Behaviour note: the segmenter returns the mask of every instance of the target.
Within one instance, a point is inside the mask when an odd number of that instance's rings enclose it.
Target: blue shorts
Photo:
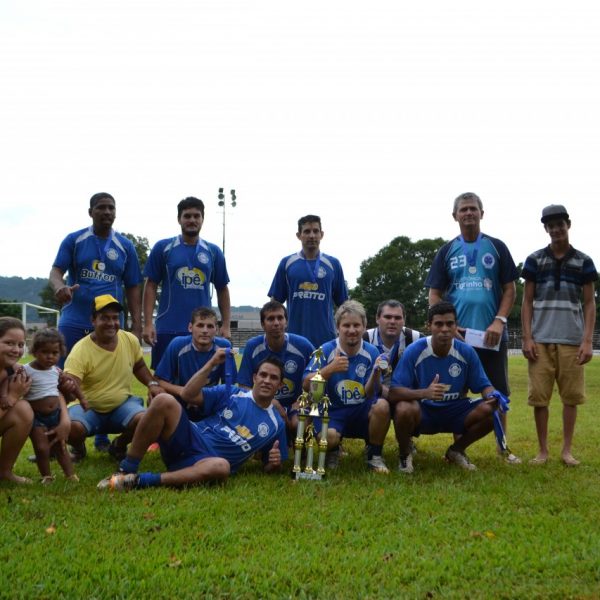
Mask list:
[[[55,410],[48,414],[41,414],[34,412],[34,416],[33,427],[44,427],[48,429],[53,429],[59,424],[60,420],[61,412],[61,408],[59,407],[55,409]]]
[[[180,333],[157,333],[155,343],[152,347],[151,356],[151,368],[155,370],[157,367],[169,344],[176,337],[189,335],[189,331],[185,331]]]
[[[209,451],[203,442],[201,435],[196,425],[191,422],[185,410],[182,409],[180,418],[176,429],[169,439],[165,441],[161,439],[158,440],[162,459],[166,466],[168,471],[176,471],[190,466],[203,459],[216,456],[215,454]]]
[[[143,400],[139,397],[134,396],[130,396],[118,407],[109,413],[100,413],[92,409],[85,412],[79,403],[68,408],[69,414],[72,421],[80,422],[86,430],[87,436],[94,435],[100,433],[120,433],[125,430],[134,416],[145,411]]]
[[[328,428],[334,429],[345,438],[355,438],[368,440],[369,422],[369,414],[371,407],[375,404],[376,400],[365,400],[363,403],[355,405],[348,405],[329,409],[329,421]],[[315,417],[313,420],[315,431],[320,432],[322,425],[322,419]]]
[[[466,418],[483,400],[479,398],[472,399],[467,398],[451,401],[445,401],[439,402],[434,405],[420,403],[421,415],[421,420],[419,425],[413,433],[416,436],[423,434],[452,433],[462,434],[465,430],[464,423]]]

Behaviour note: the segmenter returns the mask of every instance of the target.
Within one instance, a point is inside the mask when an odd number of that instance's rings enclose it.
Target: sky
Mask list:
[[[484,201],[483,231],[506,241],[517,263],[548,242],[539,218],[544,205],[563,203],[572,217],[571,242],[600,263],[596,195],[600,187],[600,5],[593,2],[431,0],[427,2],[310,0],[294,3],[282,1],[86,0],[2,0],[0,7],[0,189],[2,223],[0,276],[46,277],[64,235],[89,225],[88,202],[93,192],[108,191],[117,199],[116,230],[147,237],[151,243],[177,234],[176,204],[187,195],[199,196],[207,204],[202,237],[222,245],[224,216],[232,305],[263,305],[279,259],[298,250],[297,218],[308,213],[321,215],[325,235],[320,249],[340,259],[350,287],[355,286],[362,262],[398,236],[451,239],[459,230],[451,215],[453,199],[462,192],[475,191]],[[237,206],[224,211],[217,206],[218,187],[236,190]]]

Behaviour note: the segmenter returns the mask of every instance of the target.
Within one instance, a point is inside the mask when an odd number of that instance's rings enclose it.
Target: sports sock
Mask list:
[[[159,473],[148,472],[138,473],[137,486],[139,488],[156,487],[161,485],[161,474]]]
[[[125,473],[137,473],[139,466],[141,462],[141,459],[135,459],[127,456],[119,463],[119,470]]]

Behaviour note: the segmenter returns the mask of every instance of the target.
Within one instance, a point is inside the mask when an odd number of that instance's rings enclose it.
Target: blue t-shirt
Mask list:
[[[282,303],[286,302],[289,316],[287,332],[298,334],[310,340],[316,347],[335,337],[336,331],[333,315],[334,309],[348,299],[348,293],[341,264],[336,258],[322,253],[314,260],[306,260],[301,251],[281,260],[270,288],[268,295]]]
[[[129,288],[141,284],[142,278],[137,255],[133,243],[126,237],[113,230],[107,239],[96,236],[91,226],[68,234],[61,244],[53,265],[67,274],[67,284],[71,286],[78,283],[80,287],[73,293],[72,301],[62,308],[59,325],[88,329],[92,328],[91,317],[94,298],[99,295],[110,294],[122,303],[123,297],[123,286]]]
[[[353,356],[349,356],[349,366],[348,371],[335,373],[331,375],[327,381],[326,393],[330,400],[332,409],[353,405],[361,404],[370,398],[366,397],[365,386],[370,376],[379,353],[375,346],[367,342],[362,341],[360,350]],[[322,364],[318,364],[317,356],[313,357],[304,373],[305,377],[332,362],[339,348],[339,342],[336,338],[322,345],[323,357]]]
[[[442,246],[435,257],[425,283],[426,287],[442,290],[445,299],[453,303],[456,308],[458,324],[462,327],[485,331],[494,320],[500,304],[503,293],[502,286],[516,280],[519,274],[509,250],[503,242],[482,233],[479,241],[463,243],[460,236]],[[507,328],[504,328],[503,339],[507,339]]]
[[[156,376],[175,385],[185,385],[197,371],[201,369],[215,353],[218,348],[231,348],[231,343],[224,338],[215,337],[211,349],[205,352],[197,350],[192,341],[192,335],[175,337],[169,344],[155,371]],[[207,386],[212,386],[225,381],[225,364],[215,366],[209,375]],[[233,366],[232,381],[235,382],[237,376],[235,364]]]
[[[195,424],[207,448],[216,456],[222,457],[230,463],[233,473],[256,452],[263,450],[263,462],[267,463],[268,453],[275,441],[279,439],[279,446],[282,461],[287,459],[287,442],[285,424],[282,418],[271,404],[266,410],[257,405],[251,391],[233,387],[229,396],[224,385],[203,389],[204,407],[205,413],[211,415]]]
[[[480,392],[491,384],[481,364],[479,357],[473,348],[460,340],[454,339],[450,351],[446,357],[440,357],[434,354],[431,342],[431,335],[417,340],[407,347],[392,375],[391,387],[404,387],[412,389],[423,389],[428,387],[439,374],[439,383],[451,385],[445,393],[442,401],[452,401],[464,398],[463,390],[468,389],[476,393]],[[431,406],[439,405],[439,401],[422,398],[421,402]]]
[[[237,382],[241,385],[252,387],[253,383],[253,374],[261,361],[272,356],[278,359],[283,363],[285,372],[283,382],[275,397],[282,405],[288,407],[295,402],[302,392],[303,373],[314,350],[313,346],[307,338],[293,334],[286,334],[284,345],[281,351],[277,352],[268,347],[265,334],[250,339],[246,344],[239,370]]]
[[[144,276],[161,286],[161,290],[155,326],[157,333],[180,334],[187,331],[190,315],[196,307],[211,307],[210,282],[219,290],[224,288],[229,282],[224,255],[219,247],[199,238],[197,245],[184,244],[180,235],[173,238],[159,240],[152,249],[144,270]]]

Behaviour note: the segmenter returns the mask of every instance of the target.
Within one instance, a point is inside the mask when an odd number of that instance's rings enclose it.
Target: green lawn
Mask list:
[[[413,476],[369,474],[363,469],[362,442],[347,441],[348,456],[325,483],[295,483],[287,476],[264,476],[255,462],[222,487],[197,488],[181,491],[158,489],[121,494],[101,493],[95,489],[96,482],[116,467],[112,460],[91,450],[85,462],[76,468],[82,482],[68,485],[59,476],[53,486],[0,487],[0,510],[2,583],[0,597],[83,598],[135,597],[140,598],[313,598],[600,598],[600,538],[597,521],[600,502],[598,443],[600,436],[600,362],[596,358],[588,368],[588,402],[580,411],[574,453],[583,464],[570,470],[560,463],[560,403],[555,400],[551,410],[551,461],[544,467],[506,465],[496,457],[492,436],[474,445],[469,454],[480,470],[466,473],[441,461],[451,436],[442,435],[420,438]],[[532,411],[526,404],[526,364],[520,356],[511,358],[512,408],[509,418],[509,444],[524,460],[535,456],[536,448]],[[26,462],[27,449],[19,460],[18,472],[37,478],[35,466]],[[396,466],[397,454],[391,433],[384,452],[390,465]],[[143,469],[158,470],[162,464],[155,453],[144,460]]]

